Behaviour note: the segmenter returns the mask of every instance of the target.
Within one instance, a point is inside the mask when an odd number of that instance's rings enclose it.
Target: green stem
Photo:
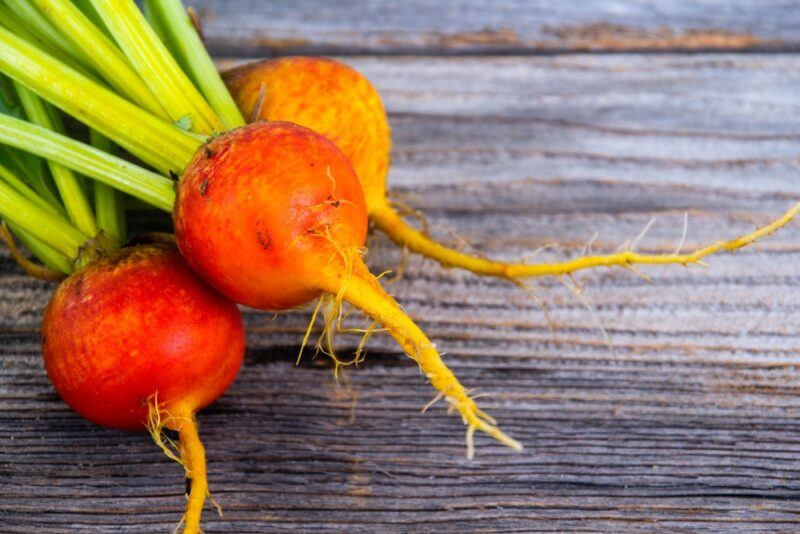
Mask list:
[[[153,30],[159,38],[167,47],[184,72],[187,72],[186,66],[182,62],[180,58],[170,44],[162,26],[157,19],[157,15],[154,14],[151,7],[145,0],[142,4],[142,12]]]
[[[46,266],[64,273],[72,272],[70,262],[60,253],[35,238],[18,225],[9,224],[10,228],[34,255],[42,261]],[[4,182],[37,208],[61,218],[61,214],[55,207],[45,200],[7,168],[0,165],[0,181]]]
[[[48,182],[43,174],[35,172],[29,167],[29,163],[23,160],[23,153],[10,147],[4,146],[0,146],[0,151],[7,160],[7,163],[14,175],[22,177],[23,182],[34,189],[37,195],[44,200],[61,215],[65,215],[63,208],[55,194],[51,189]],[[37,158],[36,163],[38,165],[43,163]]]
[[[94,190],[95,210],[98,224],[108,238],[118,245],[122,244],[125,239],[125,216],[122,195],[111,187],[98,181],[93,182]],[[93,130],[90,130],[90,143],[96,148],[107,153],[113,153],[113,146],[110,140]]]
[[[0,181],[0,216],[12,224],[20,227],[34,238],[69,258],[74,259],[78,257],[80,249],[90,238],[73,227],[67,220],[42,209],[21,195],[5,182]]]
[[[185,8],[180,0],[145,0],[144,5],[152,17],[152,21],[166,40],[170,49],[221,119],[226,129],[243,126],[245,122],[233,98],[222,80],[214,63],[208,53]]]
[[[24,85],[40,96],[113,140],[122,147],[165,174],[171,171],[180,172],[188,163],[202,140],[154,116],[72,69],[5,29],[0,27],[0,70]]]
[[[0,114],[0,144],[6,144],[35,154],[46,159],[59,163],[79,173],[99,181],[138,198],[158,208],[171,213],[175,198],[174,181],[147,170],[81,142],[10,116]]]
[[[96,72],[92,71],[86,66],[81,64],[73,57],[56,47],[57,43],[50,42],[44,37],[36,35],[30,31],[25,22],[21,20],[0,0],[0,25],[17,36],[38,48],[46,54],[60,61],[68,67],[78,72],[88,78],[99,83],[103,83]],[[64,40],[60,36],[58,39],[59,43]]]
[[[169,113],[173,121],[183,121],[188,116],[191,121],[191,130],[201,133],[210,133],[223,130],[223,125],[212,109],[181,69],[132,0],[93,0],[93,4],[117,42],[136,70],[162,105]]]
[[[63,215],[52,205],[35,192],[33,189],[20,179],[19,179],[15,173],[0,164],[0,180],[4,181],[20,194],[39,208],[54,215],[61,216]]]
[[[95,235],[98,230],[92,210],[76,177],[71,170],[52,161],[48,161],[49,168],[66,210],[70,221],[81,231],[91,236]],[[57,118],[49,113],[45,103],[34,94],[19,84],[15,84],[20,101],[28,118],[32,123],[59,133],[63,132],[63,126]]]
[[[6,4],[27,26],[28,30],[57,49],[63,54],[85,67],[89,66],[89,57],[84,48],[79,46],[75,46],[72,42],[64,40],[60,33],[34,5],[28,0],[4,0]]]
[[[113,40],[113,37],[102,19],[92,3],[92,0],[71,0],[91,22],[96,27],[102,31],[105,35]]]
[[[9,224],[9,228],[19,239],[44,265],[53,270],[66,274],[72,273],[73,268],[71,262],[62,254],[37,239],[17,225]]]
[[[55,186],[50,175],[44,172],[44,163],[37,157],[6,146],[0,146],[0,161],[4,161],[9,166],[11,171],[29,186],[33,188],[40,197],[51,205],[60,215],[65,215],[64,209],[55,192]],[[24,111],[19,101],[19,97],[15,88],[15,82],[0,73],[0,107],[2,111],[11,115],[24,117]]]
[[[99,29],[70,0],[32,0],[50,21],[73,46],[81,47],[92,52],[88,59],[96,70],[122,95],[162,118],[170,117],[136,72],[128,63],[126,58],[114,42]]]
[[[18,17],[8,6],[0,1],[0,25],[11,31],[23,39],[34,44],[50,55],[56,57],[68,63],[74,68],[78,65],[72,61],[59,49],[44,38],[33,33],[28,27],[25,22]]]

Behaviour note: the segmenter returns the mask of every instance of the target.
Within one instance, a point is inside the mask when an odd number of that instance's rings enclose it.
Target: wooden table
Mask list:
[[[439,346],[463,383],[491,394],[482,404],[527,448],[518,455],[478,435],[476,460],[465,460],[463,426],[440,405],[420,416],[433,391],[389,339],[374,337],[366,364],[346,370],[338,385],[324,359],[293,363],[309,313],[247,314],[249,351],[241,375],[226,396],[199,416],[209,459],[211,489],[225,514],[205,513],[206,532],[324,531],[641,531],[797,531],[800,517],[800,337],[800,236],[796,224],[752,249],[711,259],[711,269],[647,268],[652,283],[623,270],[600,270],[577,276],[592,312],[557,279],[535,280],[536,294],[547,304],[555,332],[532,297],[504,282],[473,277],[411,257],[404,277],[389,287]],[[749,230],[787,208],[800,194],[800,8],[795,0],[572,2],[531,1],[211,0],[196,2],[210,47],[220,59],[303,53],[341,55],[376,83],[389,109],[395,142],[390,187],[426,212],[436,236],[456,243],[456,236],[492,257],[514,259],[549,243],[563,246],[539,253],[541,259],[573,258],[596,232],[595,250],[611,251],[637,235],[653,216],[657,220],[639,246],[644,251],[671,251],[680,237],[686,212],[689,218],[687,248]],[[170,532],[184,503],[182,472],[144,436],[99,429],[72,414],[55,394],[43,371],[37,330],[51,287],[26,279],[4,253],[0,283],[0,532]],[[397,266],[402,256],[385,238],[373,237],[369,262],[376,271]]]

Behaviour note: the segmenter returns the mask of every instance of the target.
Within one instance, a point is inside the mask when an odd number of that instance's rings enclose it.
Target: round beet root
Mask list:
[[[197,151],[180,180],[174,213],[176,240],[188,263],[208,282],[235,301],[262,309],[284,309],[302,304],[313,298],[328,295],[336,311],[344,300],[360,309],[393,336],[447,400],[455,406],[472,432],[479,428],[516,449],[520,444],[504,435],[478,407],[441,358],[433,344],[372,275],[361,258],[367,229],[367,211],[359,181],[347,160],[334,144],[314,131],[291,123],[259,122],[222,134]],[[328,317],[328,325],[335,323],[335,313]]]
[[[322,57],[285,57],[246,64],[224,74],[225,82],[241,111],[249,122],[260,120],[292,122],[314,130],[334,142],[351,163],[362,184],[369,214],[381,210],[386,203],[386,190],[391,148],[391,138],[388,120],[380,95],[367,78],[345,63]]]
[[[171,411],[193,413],[210,404],[224,392],[233,381],[242,362],[244,347],[243,323],[236,305],[210,288],[193,273],[173,246],[154,244],[124,249],[73,274],[58,287],[45,312],[43,324],[43,350],[46,369],[56,389],[69,406],[88,420],[104,426],[129,430],[143,429],[148,417],[148,399],[157,394],[159,404]]]
[[[246,305],[263,309],[284,309],[302,304],[328,289],[319,283],[329,275],[341,275],[341,256],[362,247],[366,238],[367,218],[363,194],[357,178],[349,162],[333,143],[311,130],[289,123],[271,122],[253,124],[220,135],[198,151],[181,178],[174,213],[176,239],[188,263],[207,281],[231,299]]]
[[[191,481],[191,491],[184,517],[186,532],[198,532],[203,503],[207,495],[205,453],[198,436],[193,414],[218,398],[233,381],[241,365],[244,351],[244,331],[242,318],[235,304],[206,285],[186,264],[174,245],[151,244],[122,249],[111,256],[96,261],[71,275],[58,287],[45,312],[42,331],[45,368],[56,389],[69,406],[85,418],[100,425],[126,430],[149,429],[162,447],[161,430],[164,426],[179,432],[181,460]]]

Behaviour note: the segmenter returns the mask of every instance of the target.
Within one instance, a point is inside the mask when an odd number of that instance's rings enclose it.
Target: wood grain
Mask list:
[[[387,2],[379,0],[338,0],[334,3],[323,0],[195,0],[194,4],[204,22],[204,32],[210,48],[219,55],[307,53],[340,54],[532,54],[571,51],[608,51],[797,50],[800,40],[796,29],[800,23],[800,10],[792,0],[715,0],[700,2],[685,0],[662,2],[656,0],[556,2],[544,0],[455,0],[440,2],[429,0],[405,0],[401,2]]]
[[[443,351],[464,384],[492,394],[481,402],[509,433],[524,442],[526,451],[516,455],[479,436],[476,461],[464,460],[463,426],[439,404],[423,417],[418,411],[433,395],[415,367],[386,337],[374,337],[366,364],[346,371],[338,386],[327,363],[307,355],[299,367],[293,365],[308,313],[299,309],[276,317],[247,312],[249,353],[240,377],[226,396],[199,416],[208,452],[211,490],[226,512],[222,519],[206,511],[206,532],[343,531],[598,531],[793,532],[800,518],[799,349],[800,243],[796,224],[752,249],[711,259],[711,269],[647,268],[653,283],[623,271],[599,271],[580,275],[592,313],[555,279],[537,281],[537,295],[546,302],[556,331],[551,331],[538,304],[515,287],[410,259],[403,279],[388,286]],[[509,260],[556,241],[562,248],[541,252],[542,260],[572,257],[598,231],[596,249],[609,251],[637,235],[653,215],[658,220],[641,244],[642,250],[671,251],[680,236],[685,212],[690,220],[687,247],[746,231],[787,208],[800,192],[800,104],[795,96],[800,76],[800,59],[792,54],[660,55],[611,54],[520,58],[349,58],[379,86],[390,112],[395,142],[391,188],[425,211],[437,235],[448,240],[456,233],[484,253]],[[54,393],[42,369],[36,330],[50,288],[21,276],[4,252],[0,261],[0,447],[0,532],[168,532],[183,505],[182,469],[162,456],[147,437],[96,428],[70,413]],[[385,238],[371,239],[369,262],[375,271],[397,266],[402,256]],[[352,351],[354,339],[341,338],[341,353]],[[597,325],[610,335],[610,348]]]

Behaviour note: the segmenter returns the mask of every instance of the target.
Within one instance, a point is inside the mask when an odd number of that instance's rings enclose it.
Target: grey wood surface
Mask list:
[[[206,510],[206,532],[329,531],[688,531],[795,532],[800,518],[799,356],[800,233],[796,224],[749,251],[711,258],[711,269],[647,268],[653,283],[624,271],[603,270],[579,275],[592,313],[555,279],[536,280],[536,294],[546,302],[556,330],[551,331],[538,304],[519,289],[411,258],[404,277],[388,286],[442,350],[464,384],[492,394],[481,401],[507,431],[526,445],[524,453],[514,454],[479,435],[475,461],[464,459],[463,426],[440,405],[420,415],[432,392],[411,362],[386,338],[375,336],[365,365],[347,370],[337,385],[327,362],[307,357],[298,368],[293,361],[309,314],[301,309],[276,316],[247,312],[249,354],[237,382],[221,400],[198,416],[208,453],[211,490],[225,511],[222,519]],[[749,230],[789,206],[800,193],[800,57],[793,53],[629,54],[569,54],[526,57],[347,57],[383,92],[396,140],[391,188],[425,211],[437,236],[454,241],[456,234],[483,253],[511,260],[553,242],[563,247],[540,253],[541,260],[574,257],[597,231],[595,249],[609,251],[637,235],[652,217],[658,218],[639,248],[669,252],[680,238],[685,213],[690,214],[687,247]],[[0,479],[0,532],[169,532],[183,504],[182,470],[159,453],[147,436],[100,429],[71,414],[51,388],[43,371],[36,330],[51,287],[24,278],[4,253],[0,258]],[[774,3],[750,20],[747,1],[717,14],[740,12],[753,28],[766,19],[765,34],[790,41],[799,34],[782,25],[792,3]],[[260,19],[265,28],[311,28],[296,21],[310,4],[253,3],[271,14]],[[370,265],[377,271],[397,266],[402,255],[377,235],[370,241]],[[616,12],[637,12],[652,3],[593,2],[584,9],[587,21]],[[338,28],[355,27],[347,47],[373,46],[359,29],[368,16],[337,20]],[[218,14],[206,26],[211,35],[222,35],[225,18]],[[683,7],[684,26],[694,26],[692,12]],[[456,15],[425,23],[455,25]],[[338,17],[319,6],[319,21]],[[341,352],[352,350],[353,340],[341,339]],[[214,11],[222,2],[200,2]],[[675,1],[670,9],[693,4]]]
[[[205,34],[211,48],[219,54],[307,53],[312,52],[351,54],[356,53],[389,54],[405,53],[428,54],[526,54],[543,52],[644,50],[649,51],[682,50],[797,50],[800,44],[797,28],[800,23],[800,8],[795,0],[601,0],[556,2],[549,0],[406,0],[394,2],[382,0],[273,0],[207,0],[195,3],[204,21]]]

